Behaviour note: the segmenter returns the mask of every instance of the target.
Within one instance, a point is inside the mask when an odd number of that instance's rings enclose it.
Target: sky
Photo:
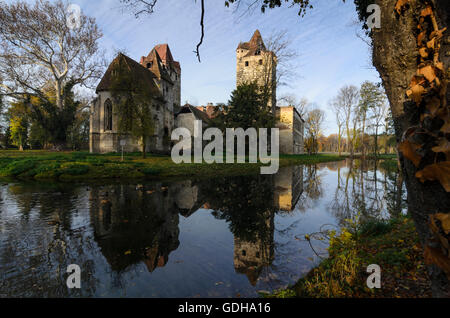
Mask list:
[[[313,8],[302,18],[298,16],[296,8],[285,7],[268,10],[263,15],[258,8],[249,13],[243,5],[236,11],[234,7],[226,8],[223,0],[206,0],[205,33],[204,44],[200,47],[201,64],[193,52],[200,37],[200,1],[188,0],[159,0],[152,15],[143,14],[137,20],[131,11],[123,9],[119,0],[70,0],[70,3],[78,4],[86,15],[94,17],[104,35],[99,45],[106,50],[109,61],[113,59],[115,53],[120,50],[137,61],[143,56],[148,54],[155,45],[161,43],[168,43],[175,60],[180,61],[182,70],[181,85],[181,103],[189,102],[194,105],[204,105],[209,102],[216,103],[226,103],[236,84],[236,49],[239,42],[249,41],[255,30],[259,29],[263,38],[277,31],[286,30],[291,41],[291,48],[296,50],[299,55],[295,62],[297,77],[287,86],[278,88],[277,97],[287,94],[295,96],[299,99],[305,97],[324,111],[326,115],[324,127],[325,135],[336,132],[335,116],[328,106],[328,101],[337,94],[340,87],[351,84],[358,86],[365,80],[380,81],[377,71],[371,66],[369,48],[356,34],[360,27],[354,24],[358,18],[352,1],[328,0],[312,0]]]

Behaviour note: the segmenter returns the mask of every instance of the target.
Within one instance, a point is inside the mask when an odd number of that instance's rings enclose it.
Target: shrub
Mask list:
[[[394,222],[386,220],[380,220],[372,219],[374,220],[369,220],[361,224],[359,230],[359,234],[362,236],[376,236],[381,235],[387,233],[392,230],[394,223]]]
[[[3,169],[2,174],[9,176],[17,176],[26,172],[34,168],[35,164],[35,161],[31,160],[21,160],[17,161],[14,161],[9,164]]]
[[[66,174],[75,176],[76,175],[83,175],[89,172],[89,166],[85,164],[81,164],[71,163],[66,165],[61,169],[58,171],[62,174]]]
[[[159,175],[161,173],[161,169],[153,167],[148,167],[141,170],[141,172],[145,174],[147,176],[155,175]]]

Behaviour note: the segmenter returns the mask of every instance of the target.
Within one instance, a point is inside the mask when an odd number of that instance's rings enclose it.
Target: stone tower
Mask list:
[[[259,30],[256,30],[249,42],[243,42],[239,43],[236,53],[237,59],[237,74],[236,78],[237,82],[237,86],[243,83],[249,83],[255,81],[263,89],[267,89],[269,96],[269,106],[272,107],[272,112],[275,113],[276,101],[276,75],[277,59],[275,55],[272,51],[267,50]]]
[[[171,82],[172,90],[172,95],[169,99],[172,104],[167,106],[177,109],[181,106],[181,70],[180,63],[174,60],[170,49],[168,44],[157,44],[152,50],[147,57],[143,56],[141,59],[140,64],[149,69],[156,74],[160,81],[161,75],[165,75],[166,82]]]
[[[254,240],[248,240],[235,236],[234,241],[234,266],[237,273],[245,274],[252,286],[256,286],[258,280],[264,268],[270,266],[274,259],[274,211],[267,210],[259,216],[265,219],[265,229],[261,229],[261,232],[257,234]]]

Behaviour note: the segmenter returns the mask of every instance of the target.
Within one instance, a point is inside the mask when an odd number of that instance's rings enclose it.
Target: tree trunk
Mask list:
[[[375,154],[375,158],[379,157],[378,156],[378,127],[376,127],[375,138],[375,152],[374,150]]]
[[[63,106],[63,101],[61,92],[62,90],[62,84],[60,80],[57,80],[55,85],[56,95],[56,103],[59,110],[62,110]]]
[[[412,126],[420,125],[420,108],[406,96],[405,92],[408,88],[412,78],[416,74],[418,67],[418,49],[417,42],[419,14],[426,7],[421,0],[410,0],[408,5],[400,16],[393,10],[398,0],[375,0],[381,9],[381,28],[373,31],[373,62],[380,74],[389,100],[394,122],[396,138],[399,143],[406,130]],[[414,220],[419,235],[424,247],[433,246],[433,234],[428,225],[430,215],[437,213],[450,213],[450,196],[438,182],[420,182],[415,175],[419,169],[400,152],[400,160],[407,191],[408,209]],[[432,283],[432,289],[434,297],[450,297],[450,284],[444,272],[435,265],[429,265],[428,269]],[[448,0],[432,0],[439,28],[449,27],[449,11]],[[449,32],[447,29],[441,42],[440,59],[443,63],[444,69],[448,73],[450,57],[445,54],[450,50]],[[449,99],[450,89],[447,88],[447,102]]]
[[[143,159],[146,159],[146,143],[147,142],[143,141],[142,146],[142,153]],[[145,140],[145,137],[142,139]]]
[[[362,146],[362,158],[365,159],[366,157],[366,152],[364,140],[365,134],[365,128],[366,114],[364,114],[362,121],[362,136],[361,140]]]

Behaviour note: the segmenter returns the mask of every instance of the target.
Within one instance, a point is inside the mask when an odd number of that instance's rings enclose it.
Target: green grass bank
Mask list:
[[[197,164],[175,164],[169,156],[149,155],[146,159],[142,159],[140,153],[128,153],[124,155],[124,161],[121,160],[121,155],[116,153],[106,154],[91,154],[87,152],[60,152],[1,150],[0,155],[0,178],[10,178],[44,180],[70,181],[77,180],[130,179],[177,177],[211,177],[256,174],[260,172],[261,163],[253,164],[246,163],[242,164],[209,164],[205,163]],[[281,167],[285,166],[336,161],[346,159],[337,155],[319,154],[315,155],[281,155],[279,161]]]

